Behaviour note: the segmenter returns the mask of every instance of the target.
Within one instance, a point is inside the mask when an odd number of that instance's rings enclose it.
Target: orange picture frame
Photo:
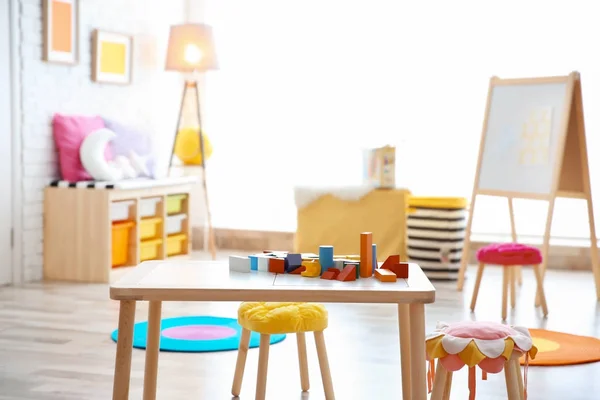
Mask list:
[[[92,80],[96,82],[120,84],[127,84],[131,83],[132,67],[132,55],[133,37],[129,35],[99,30],[94,30],[92,37]]]
[[[43,0],[43,61],[68,64],[76,64],[78,60],[79,36],[79,0]]]

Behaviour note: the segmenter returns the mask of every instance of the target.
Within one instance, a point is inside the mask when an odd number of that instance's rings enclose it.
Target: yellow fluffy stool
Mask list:
[[[259,360],[255,400],[265,400],[266,389],[270,335],[275,334],[287,334],[296,333],[299,359],[301,386],[303,391],[309,391],[309,378],[305,336],[305,332],[314,332],[314,335],[326,400],[335,400],[323,331],[328,327],[328,313],[323,305],[312,303],[247,302],[243,302],[238,309],[238,321],[243,329],[240,341],[232,390],[233,396],[239,396],[241,388],[250,339],[251,331],[260,333]]]

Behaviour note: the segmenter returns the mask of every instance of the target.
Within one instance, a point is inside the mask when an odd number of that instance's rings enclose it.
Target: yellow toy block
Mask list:
[[[321,268],[320,264],[317,259],[312,261],[303,261],[301,265],[306,267],[305,271],[301,272],[301,275],[305,277],[316,277],[320,276],[321,272]]]

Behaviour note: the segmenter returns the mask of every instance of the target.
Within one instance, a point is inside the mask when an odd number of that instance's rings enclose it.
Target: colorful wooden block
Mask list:
[[[326,271],[321,275],[320,279],[331,280],[335,280],[336,278],[336,274],[332,271]]]
[[[372,276],[372,232],[364,232],[360,234],[360,277],[366,278]]]
[[[387,266],[387,268],[381,268],[384,269],[389,270],[393,272],[397,277],[403,279],[407,279],[408,277],[409,266],[408,263],[399,263],[391,266]]]
[[[258,257],[254,255],[251,255],[247,257],[250,259],[251,270],[254,271],[258,271]]]
[[[374,274],[375,268],[376,270],[378,266],[377,255],[377,246],[376,244],[372,244],[372,270]]]
[[[305,267],[305,271],[301,272],[301,275],[305,277],[316,277],[321,275],[321,267],[317,260],[309,262],[304,261],[303,266]]]
[[[344,263],[344,267],[351,265],[355,267],[355,271],[356,275],[355,278],[358,279],[360,278],[360,262],[358,261],[346,260]]]
[[[334,267],[335,268],[330,268],[325,272],[333,272],[335,276],[336,279],[337,277],[341,271],[341,270],[338,269]]]
[[[348,265],[344,267],[344,268],[338,275],[336,279],[339,281],[355,281],[356,279],[356,269],[355,265]]]
[[[285,260],[285,268],[286,272],[290,272],[294,270],[302,265],[302,258],[300,254],[291,253],[286,255]]]
[[[269,256],[262,254],[264,255],[257,255],[257,267],[258,271],[263,272],[268,272],[269,270],[269,260],[274,257],[270,256]]]
[[[379,281],[384,282],[396,282],[397,278],[395,273],[393,271],[385,269],[376,269],[375,272],[375,276]]]
[[[229,256],[229,267],[230,271],[241,272],[251,272],[251,261],[249,257],[245,256]]]
[[[302,265],[301,266],[295,269],[288,273],[293,274],[300,274],[305,271],[306,271],[306,267]]]
[[[281,258],[270,258],[269,260],[269,264],[268,268],[269,272],[274,273],[278,273],[282,274],[285,273],[285,259]]]
[[[347,260],[341,259],[335,259],[334,262],[334,268],[335,268],[341,271],[343,269],[344,265],[344,261],[348,261]]]
[[[398,255],[391,255],[386,259],[381,267],[381,268],[386,269],[390,269],[387,267],[393,266],[391,265],[399,264],[400,262],[400,256]]]
[[[333,246],[325,245],[321,245],[323,246],[319,246],[319,261],[321,265],[322,271],[323,272],[328,268],[330,268],[334,266],[333,256],[334,254],[334,250]]]

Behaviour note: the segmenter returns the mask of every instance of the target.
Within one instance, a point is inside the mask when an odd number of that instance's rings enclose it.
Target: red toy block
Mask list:
[[[290,274],[300,274],[306,270],[306,266],[301,266],[291,271]]]
[[[388,267],[389,268],[383,268],[381,269],[386,269],[392,271],[397,277],[398,278],[407,279],[408,277],[408,263],[399,263]]]
[[[382,282],[396,282],[397,278],[394,272],[390,270],[386,269],[376,269],[374,274],[377,279]]]
[[[328,267],[327,272],[333,272],[334,274],[334,279],[337,278],[337,277],[341,271],[339,269],[335,268],[329,268]]]
[[[353,265],[348,265],[339,273],[336,279],[339,281],[355,281],[356,279],[356,267]]]
[[[390,269],[390,267],[396,264],[399,264],[400,262],[400,256],[398,255],[392,255],[388,257],[380,268],[385,269]]]
[[[321,275],[320,279],[331,280],[335,280],[336,278],[336,274],[332,271],[326,271]]]
[[[269,267],[268,265],[269,272],[282,274],[285,273],[285,260],[280,258],[270,258],[269,261]]]

